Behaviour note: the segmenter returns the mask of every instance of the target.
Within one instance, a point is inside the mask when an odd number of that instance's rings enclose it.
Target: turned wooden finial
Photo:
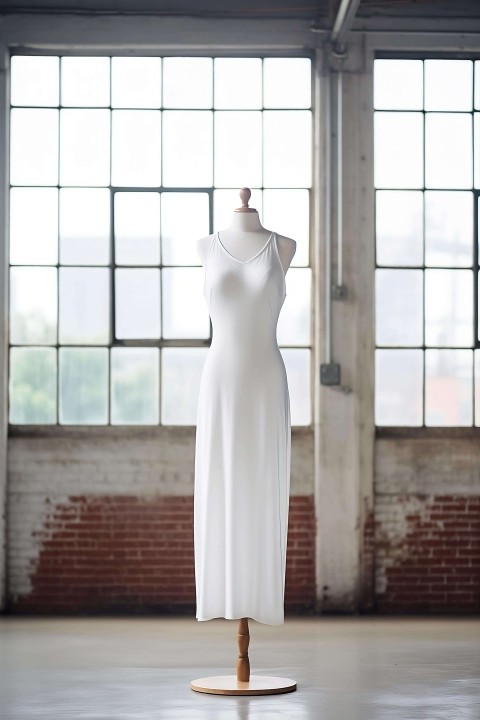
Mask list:
[[[248,650],[250,638],[248,624],[248,617],[240,619],[238,631],[238,643],[239,653],[237,663],[237,677],[238,681],[247,682],[250,680],[250,664],[248,654]]]
[[[251,191],[248,187],[244,187],[239,191],[239,195],[243,205],[239,208],[235,208],[235,212],[257,212],[255,208],[251,208],[247,205],[251,196]]]

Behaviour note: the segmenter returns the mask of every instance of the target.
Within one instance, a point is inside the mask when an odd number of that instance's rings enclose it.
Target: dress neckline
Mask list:
[[[267,241],[261,249],[254,256],[249,259],[245,261],[240,260],[232,255],[224,246],[220,239],[218,230],[215,234],[220,246],[229,257],[240,264],[244,265],[249,263],[261,255],[265,250],[268,246],[271,240],[275,233],[276,232],[272,231]]]

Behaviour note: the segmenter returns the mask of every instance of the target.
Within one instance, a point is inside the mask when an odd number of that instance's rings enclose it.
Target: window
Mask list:
[[[377,58],[374,62],[374,128],[375,240],[376,253],[375,292],[376,353],[375,362],[375,409],[377,426],[459,426],[480,425],[480,358],[478,298],[478,217],[480,178],[480,61],[471,59],[409,58]]]
[[[238,189],[247,184],[252,188],[251,206],[258,209],[263,225],[298,240],[296,256],[287,274],[287,295],[278,326],[278,340],[288,373],[293,424],[310,425],[311,285],[309,230],[312,147],[311,58],[111,57],[13,55],[11,59],[9,422],[20,424],[142,424],[195,425],[200,375],[211,338],[210,320],[202,293],[204,272],[195,248],[196,239],[228,225],[234,208],[240,205]]]

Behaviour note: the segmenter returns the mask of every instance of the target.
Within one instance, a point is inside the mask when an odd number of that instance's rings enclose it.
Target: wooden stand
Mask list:
[[[238,633],[238,644],[239,652],[237,662],[237,674],[233,675],[206,677],[197,679],[191,682],[191,689],[203,693],[230,695],[263,695],[287,693],[296,690],[296,682],[288,678],[254,675],[250,675],[250,665],[248,651],[250,637],[247,617],[240,619]]]

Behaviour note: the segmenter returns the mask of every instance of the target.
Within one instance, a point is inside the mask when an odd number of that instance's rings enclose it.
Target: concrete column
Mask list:
[[[317,221],[316,283],[317,345],[315,388],[316,392],[315,441],[315,494],[317,529],[317,602],[319,610],[349,612],[368,607],[373,599],[373,573],[367,536],[373,520],[374,390],[374,262],[373,147],[373,63],[365,61],[363,36],[355,36],[343,66],[343,214],[343,282],[347,291],[346,299],[332,299],[331,321],[332,331],[332,361],[341,364],[341,385],[351,387],[351,393],[343,392],[339,387],[320,385],[320,363],[325,361],[325,220],[326,194],[325,161],[326,157],[325,106],[327,54],[323,52],[318,66],[320,94],[319,120],[320,130],[318,178],[320,197]],[[337,75],[332,73],[331,155],[332,159],[331,196],[332,268],[331,281],[336,284],[337,262],[336,82]]]
[[[0,137],[0,346],[1,350],[0,361],[0,611],[5,608],[6,598],[6,521],[7,451],[8,425],[8,272],[9,248],[8,221],[9,197],[9,145],[8,141],[10,116],[9,109],[10,86],[9,79],[9,55],[7,46],[0,42],[0,119],[2,117]]]

